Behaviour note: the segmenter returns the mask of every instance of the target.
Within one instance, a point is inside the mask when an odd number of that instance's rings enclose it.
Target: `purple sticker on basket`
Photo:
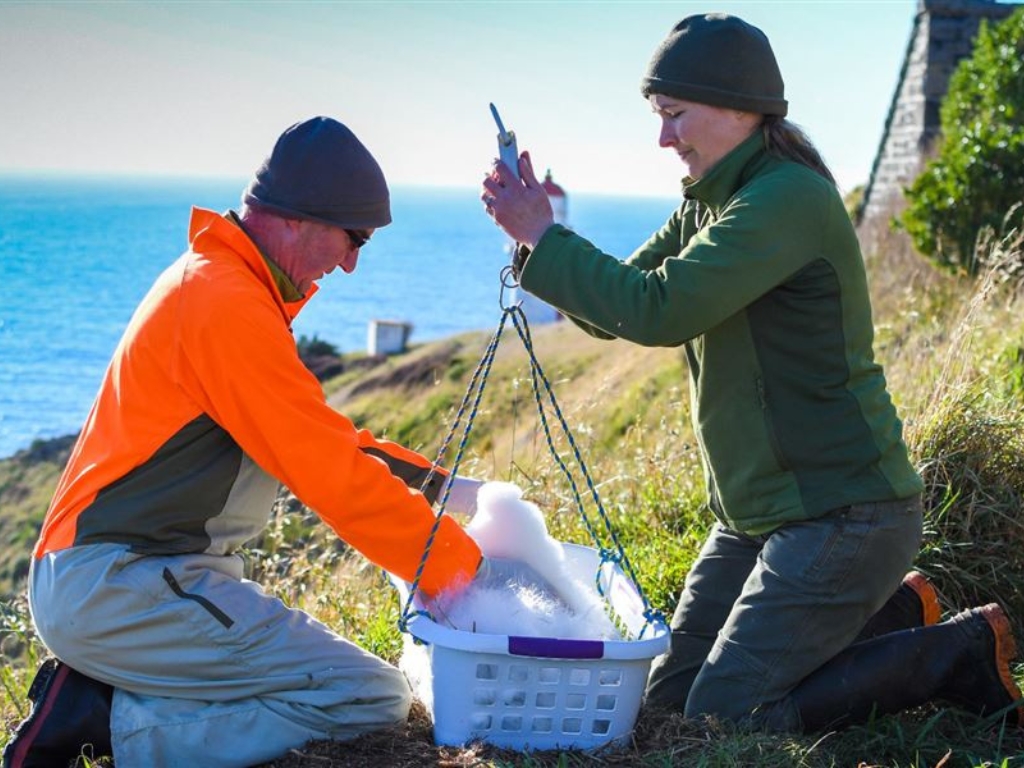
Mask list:
[[[555,638],[508,636],[508,650],[511,655],[569,659],[599,659],[603,657],[604,645],[602,641],[560,639]]]

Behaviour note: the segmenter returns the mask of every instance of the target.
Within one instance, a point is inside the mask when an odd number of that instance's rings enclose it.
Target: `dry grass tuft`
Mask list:
[[[1005,352],[1014,347],[1013,334],[1022,332],[1016,310],[1020,296],[1020,285],[1005,265],[1021,262],[1021,237],[1015,234],[986,244],[990,268],[974,288],[950,334],[941,365],[922,408],[906,434],[926,484],[925,506],[928,513],[925,545],[919,559],[920,568],[934,578],[953,609],[996,601],[1005,606],[1019,630],[1024,629],[1024,472],[1024,392],[1017,382],[1022,373],[1021,362]]]

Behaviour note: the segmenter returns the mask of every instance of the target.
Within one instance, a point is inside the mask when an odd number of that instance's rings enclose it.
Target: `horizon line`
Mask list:
[[[0,167],[0,178],[46,181],[57,181],[61,180],[86,181],[188,182],[238,184],[240,189],[244,188],[251,177],[247,175],[243,177],[220,173],[164,171],[153,171],[95,170],[40,168],[35,169]],[[585,189],[575,191],[567,189],[567,193],[572,196],[580,195],[659,200],[677,200],[675,195],[657,195],[624,191]],[[388,184],[391,189],[467,191],[476,190],[475,186],[446,183],[428,183],[403,181]]]

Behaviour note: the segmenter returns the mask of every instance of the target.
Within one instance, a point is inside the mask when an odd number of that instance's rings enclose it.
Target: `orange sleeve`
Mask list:
[[[294,339],[279,308],[270,295],[251,280],[227,279],[205,270],[185,277],[194,281],[184,303],[177,380],[218,424],[227,430],[254,461],[289,488],[345,540],[374,563],[411,582],[436,517],[426,498],[393,474],[385,462],[363,449],[371,445],[429,468],[430,462],[419,454],[373,438],[327,404],[320,384],[299,360]],[[474,574],[481,558],[478,546],[453,519],[443,517],[420,584],[429,595],[455,581],[468,581]]]

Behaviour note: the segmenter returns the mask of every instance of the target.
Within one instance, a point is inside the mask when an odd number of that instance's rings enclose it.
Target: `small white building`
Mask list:
[[[367,353],[372,356],[397,354],[405,351],[413,326],[410,322],[391,320],[380,320],[376,319],[370,321],[368,326]]]

